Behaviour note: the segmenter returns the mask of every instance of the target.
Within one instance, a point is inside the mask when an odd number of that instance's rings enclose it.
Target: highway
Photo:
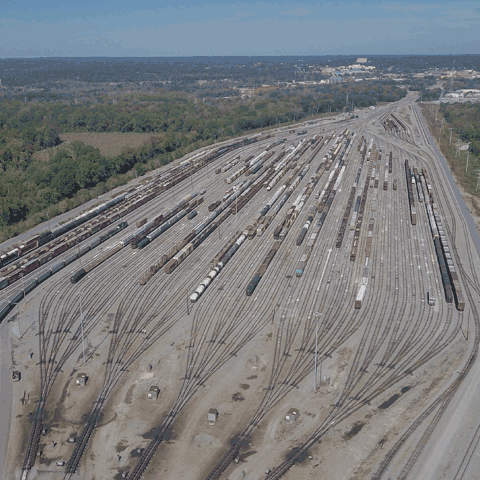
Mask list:
[[[414,102],[413,93],[397,103],[359,112],[359,119],[345,116],[278,129],[206,162],[193,174],[121,218],[130,226],[42,282],[19,302],[17,319],[1,326],[10,333],[22,379],[12,384],[13,412],[4,478],[128,478],[251,479],[342,478],[438,478],[473,479],[479,420],[473,399],[478,391],[479,299],[479,255],[466,218]],[[142,248],[119,247],[120,240],[139,230],[134,223],[144,218],[153,219],[195,192],[182,208],[203,197],[196,218],[184,217]],[[73,284],[70,275],[116,246],[118,251]],[[38,274],[34,271],[0,291],[0,302],[8,299]],[[297,422],[285,422],[285,412],[295,406],[300,412]],[[218,422],[210,427],[205,416],[211,407],[218,409]],[[146,400],[146,389],[159,385],[158,399]],[[78,372],[88,375],[86,386],[74,386]],[[152,183],[161,170],[148,176]]]

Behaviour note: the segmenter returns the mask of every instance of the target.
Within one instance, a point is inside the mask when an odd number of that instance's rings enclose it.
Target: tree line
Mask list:
[[[441,111],[449,125],[454,128],[456,132],[464,142],[470,142],[470,152],[475,155],[480,155],[480,104],[471,103],[453,104],[447,104],[443,103],[441,106]]]

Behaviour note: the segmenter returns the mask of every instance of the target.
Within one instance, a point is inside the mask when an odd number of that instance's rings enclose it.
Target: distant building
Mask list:
[[[357,58],[356,63],[363,64],[367,63],[367,58],[363,57],[359,57],[361,58]]]
[[[328,83],[331,84],[342,83],[344,78],[339,75],[334,75],[328,79]]]
[[[480,94],[480,90],[478,89],[462,89],[457,91],[462,94],[463,94],[464,97],[472,97],[479,96]]]
[[[325,75],[331,74],[335,71],[334,68],[330,67],[323,67],[325,68],[321,68],[321,73]]]

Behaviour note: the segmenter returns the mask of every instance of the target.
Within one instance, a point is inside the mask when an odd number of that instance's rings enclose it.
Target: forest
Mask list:
[[[446,121],[454,130],[463,141],[470,144],[470,153],[474,155],[480,155],[480,104],[463,103],[459,104],[441,104],[441,111]]]
[[[443,103],[439,106],[435,104],[420,104],[430,129],[436,139],[441,150],[448,162],[450,169],[454,175],[457,185],[465,192],[464,199],[471,211],[480,216],[480,207],[478,201],[480,195],[480,104],[468,102],[453,104]],[[459,150],[459,146],[469,144],[468,150]]]

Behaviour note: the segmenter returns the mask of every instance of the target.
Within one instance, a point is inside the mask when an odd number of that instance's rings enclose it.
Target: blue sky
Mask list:
[[[2,0],[0,14],[0,57],[79,56],[173,56],[220,55],[307,55],[364,54],[480,54],[480,1],[368,2],[364,1],[348,2],[266,2],[208,3],[201,1],[183,1],[179,3],[145,0],[138,2],[122,0],[113,1],[29,0]]]

